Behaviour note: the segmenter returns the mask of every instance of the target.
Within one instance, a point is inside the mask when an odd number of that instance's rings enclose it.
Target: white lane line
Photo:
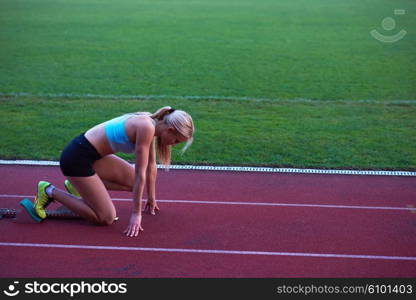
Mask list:
[[[325,169],[310,169],[288,168],[255,167],[224,166],[209,166],[187,165],[171,165],[169,169],[176,170],[189,170],[212,171],[239,172],[252,172],[275,173],[286,173],[309,174],[345,175],[377,176],[405,176],[414,177],[416,176],[416,172],[406,171],[399,171],[401,170],[393,171],[381,170],[377,171],[373,170],[359,170]],[[0,165],[19,165],[42,166],[59,166],[59,162],[55,161],[46,161],[24,160],[0,160]],[[165,168],[159,164],[157,168],[163,169]]]
[[[412,207],[396,207],[374,206],[362,206],[340,205],[314,204],[290,203],[284,203],[262,202],[240,202],[218,201],[209,201],[187,200],[157,200],[158,202],[163,203],[172,203],[195,204],[222,205],[239,205],[262,206],[291,207],[299,207],[322,208],[352,209],[386,210],[413,211],[416,209]],[[0,198],[25,198],[34,199],[34,196],[22,195],[16,195],[0,194]],[[127,202],[131,202],[132,200],[128,198],[113,198],[113,201]]]
[[[360,103],[381,104],[416,104],[416,100],[412,99],[381,100],[367,99],[352,100],[344,99],[336,100],[332,99],[326,100],[302,98],[282,99],[284,98],[274,98],[239,96],[207,95],[189,95],[143,94],[118,95],[104,94],[80,93],[46,93],[14,92],[0,92],[0,96],[15,97],[38,97],[61,98],[82,98],[105,99],[134,99],[157,100],[169,99],[170,100],[174,99],[179,100],[225,100],[238,101],[267,102],[299,103],[310,103],[333,104],[341,103],[354,104]],[[404,10],[396,9],[399,13]]]
[[[386,260],[390,260],[399,261],[403,260],[408,261],[416,261],[416,257],[398,256],[362,255],[339,254],[327,253],[312,253],[290,252],[278,252],[256,251],[226,250],[191,249],[169,248],[157,248],[135,247],[107,246],[82,245],[60,244],[23,243],[5,242],[0,242],[0,246],[7,247],[34,247],[49,248],[72,249],[108,250],[119,251],[137,251],[160,252],[187,253],[212,254],[223,254],[246,255],[284,256],[308,257],[331,258],[365,259]]]

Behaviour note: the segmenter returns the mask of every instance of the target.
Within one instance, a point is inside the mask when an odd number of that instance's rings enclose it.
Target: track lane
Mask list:
[[[337,175],[293,174],[267,173],[196,171],[174,170],[167,172],[159,169],[157,181],[157,198],[162,199],[189,199],[205,201],[244,201],[301,203],[310,204],[319,203],[339,205],[392,206],[416,205],[416,177],[372,176]],[[41,180],[49,181],[62,189],[64,178],[58,167],[42,166],[28,166],[0,165],[0,173],[2,177],[0,184],[0,194],[16,194],[35,195],[37,182]],[[129,193],[113,193],[114,197],[127,198]]]
[[[121,220],[110,227],[93,226],[82,220],[48,220],[41,224],[33,224],[20,220],[2,220],[0,224],[1,232],[14,232],[13,239],[7,234],[1,234],[0,242],[64,243],[68,244],[185,249],[212,249],[301,253],[329,253],[367,255],[416,256],[414,232],[416,215],[410,211],[384,211],[299,207],[275,207],[205,204],[161,203],[162,213],[157,217],[146,216],[142,222],[146,232],[137,239],[127,239],[121,234],[126,224],[130,206],[129,202],[115,201]],[[12,276],[71,276],[73,272],[76,276],[147,277],[373,277],[411,277],[415,275],[416,265],[414,261],[396,261],[363,259],[296,256],[280,256],[192,253],[150,252],[145,251],[130,253],[111,250],[56,249],[42,248],[0,247],[3,254],[0,259],[2,263],[14,262],[3,275]],[[289,201],[296,199],[296,203],[318,203],[360,205],[387,205],[405,207],[415,199],[414,178],[372,177],[354,176],[346,178],[332,175],[237,174],[218,172],[172,171],[168,173],[159,172],[158,193],[160,199],[191,199],[205,201],[219,200],[228,201]],[[8,180],[0,185],[0,193],[31,193],[38,180],[48,179],[59,184],[63,179],[56,167],[30,167],[8,168],[0,167],[0,174]],[[72,268],[56,268],[60,261],[66,261]],[[129,193],[112,193],[114,197],[127,198]],[[0,199],[0,203],[16,203],[16,199]],[[319,186],[324,192],[319,198]]]

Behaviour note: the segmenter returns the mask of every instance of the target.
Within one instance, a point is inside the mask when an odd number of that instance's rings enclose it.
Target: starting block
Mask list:
[[[47,218],[62,219],[80,219],[80,216],[77,215],[63,206],[62,206],[57,209],[52,211],[47,209],[46,212]],[[25,198],[19,202],[19,203],[27,213],[30,218],[38,224],[44,220],[38,216],[34,209],[34,204],[27,198]],[[16,218],[18,214],[17,209],[7,208],[0,208],[0,219],[5,218]],[[120,218],[116,217],[114,221],[116,221]]]
[[[26,199],[21,200],[19,204],[23,207],[25,211],[29,214],[32,219],[38,223],[40,223],[42,220],[36,213],[34,209],[34,205],[33,204],[29,199],[25,198]]]
[[[61,207],[56,210],[52,211],[46,209],[46,214],[48,218],[65,219],[79,219],[80,217],[71,211],[68,210],[63,207]],[[30,216],[30,219],[38,223],[42,222],[43,219],[39,217],[36,213],[34,209],[34,204],[27,198],[25,198],[18,203],[26,211],[28,216]],[[18,214],[17,209],[7,208],[0,208],[0,219],[5,218],[16,218]]]

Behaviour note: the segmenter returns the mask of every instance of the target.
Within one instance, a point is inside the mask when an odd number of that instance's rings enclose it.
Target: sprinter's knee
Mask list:
[[[104,215],[99,217],[99,224],[102,225],[106,226],[110,225],[114,222],[116,218],[115,214],[111,213]]]

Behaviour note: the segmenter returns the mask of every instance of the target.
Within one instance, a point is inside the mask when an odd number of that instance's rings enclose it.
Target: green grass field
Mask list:
[[[416,99],[416,37],[412,30],[416,25],[416,2],[412,0],[353,0],[205,0],[198,1],[186,0],[53,0],[1,0],[0,5],[0,76],[1,92],[56,93],[130,95],[172,95],[225,96],[290,99]],[[391,35],[380,27],[384,17],[393,17],[396,21],[395,33],[404,28],[409,32],[402,41],[392,44],[380,43],[369,34],[372,29],[377,29],[382,33]],[[406,9],[405,16],[393,16],[394,8]]]
[[[383,104],[322,102],[316,103],[291,103],[275,101],[210,101],[208,105],[205,100],[171,100],[169,104],[186,110],[193,116],[197,130],[194,143],[183,156],[179,155],[180,145],[174,151],[173,162],[177,164],[195,164],[279,166],[329,168],[380,169],[416,170],[416,137],[414,133],[416,126],[416,105],[399,105]],[[0,157],[11,159],[33,158],[51,160],[57,160],[63,148],[68,141],[91,126],[123,113],[137,110],[152,111],[167,104],[167,100],[96,100],[74,99],[70,100],[31,98],[9,98],[1,97],[0,102],[0,127],[4,129],[0,133]],[[131,160],[133,156],[122,156]]]
[[[414,33],[416,4],[415,0],[297,0],[179,0],[175,1],[149,0],[92,1],[68,0],[0,0],[0,118],[0,158],[57,159],[63,146],[74,136],[96,123],[129,111],[154,110],[163,105],[169,105],[188,110],[194,118],[198,129],[195,143],[183,158],[175,150],[173,163],[281,166],[335,168],[397,169],[416,170],[416,37]],[[402,30],[408,31],[403,39],[394,43],[381,43],[369,34],[374,29],[385,35],[393,35]],[[382,21],[387,17],[394,18],[396,27],[390,31],[382,29]],[[405,15],[394,15],[394,9],[405,9]],[[295,101],[308,98],[312,101]]]

